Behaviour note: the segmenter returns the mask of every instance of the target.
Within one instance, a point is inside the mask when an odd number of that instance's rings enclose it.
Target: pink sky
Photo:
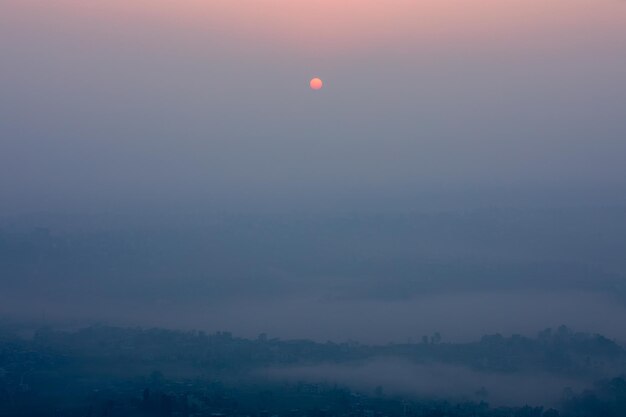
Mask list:
[[[226,196],[238,187],[255,191],[261,183],[286,196],[308,184],[312,187],[369,186],[384,187],[401,184],[510,184],[591,184],[624,181],[624,108],[626,97],[626,0],[321,0],[317,1],[275,0],[0,0],[0,88],[6,107],[2,133],[10,151],[0,152],[0,186],[15,187],[14,200],[30,206],[44,193],[64,205],[65,201],[48,180],[78,199],[81,190],[125,202],[135,195],[128,181],[129,175],[160,196],[167,183],[173,196],[184,196],[186,191],[222,186]],[[11,179],[23,169],[24,156],[37,158],[37,170],[17,187]],[[103,187],[96,189],[74,173],[80,168],[94,175]],[[317,75],[324,80],[323,94],[310,95],[309,80]],[[160,168],[163,160],[171,161],[174,154],[178,177]],[[71,157],[84,146],[94,159]]]
[[[115,31],[140,27],[171,33],[198,35],[212,34],[246,43],[264,41],[305,54],[331,54],[351,49],[365,50],[400,43],[422,44],[434,46],[452,43],[484,43],[517,42],[534,44],[562,42],[572,45],[593,38],[603,40],[626,35],[626,3],[615,0],[398,0],[391,1],[371,0],[322,0],[314,1],[280,0],[114,0],[101,1],[66,0],[8,0],[0,8],[11,21],[19,20],[23,23],[85,25],[89,28]]]

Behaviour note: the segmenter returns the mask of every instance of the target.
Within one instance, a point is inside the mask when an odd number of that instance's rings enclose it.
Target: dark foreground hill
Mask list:
[[[489,335],[474,343],[455,344],[442,342],[440,335],[425,336],[419,343],[371,346],[354,343],[319,343],[303,340],[280,340],[261,335],[255,340],[239,338],[225,331],[213,334],[155,329],[124,328],[97,326],[70,332],[42,328],[30,333],[19,326],[2,327],[0,338],[0,415],[128,416],[141,415],[295,417],[368,416],[621,416],[626,415],[626,381],[620,377],[626,371],[626,349],[603,336],[576,333],[564,327],[543,331],[535,337]],[[558,395],[541,404],[529,396],[527,404],[520,403],[528,389],[524,381],[545,384],[572,383],[558,388]],[[511,397],[511,405],[502,394],[520,393]],[[497,382],[510,385],[503,392]]]

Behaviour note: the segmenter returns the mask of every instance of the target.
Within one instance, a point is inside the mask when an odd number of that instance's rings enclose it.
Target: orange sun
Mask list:
[[[310,82],[310,88],[313,90],[320,90],[323,86],[323,81],[319,78],[313,78]]]

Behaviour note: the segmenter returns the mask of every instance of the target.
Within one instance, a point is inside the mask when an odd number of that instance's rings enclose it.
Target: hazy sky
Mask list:
[[[0,0],[0,313],[57,320],[76,318],[230,330],[250,336],[262,331],[285,337],[388,342],[439,330],[452,337],[471,339],[491,331],[532,332],[562,323],[624,339],[624,209],[590,209],[570,206],[626,205],[626,0]],[[462,212],[449,217],[439,213],[416,217],[350,216],[359,210],[404,212],[444,208]],[[116,233],[90,234],[100,220]],[[325,88],[312,92],[308,80],[321,76]],[[136,234],[143,221],[159,233]],[[530,206],[559,206],[546,211],[518,210]],[[431,287],[442,296],[423,295]]]
[[[626,2],[617,0],[393,0],[322,0],[311,2],[288,0],[91,0],[2,0],[0,12],[0,214],[33,211],[90,211],[153,207],[326,207],[395,195],[395,204],[423,204],[421,193],[449,190],[466,193],[493,188],[534,191],[607,189],[605,196],[618,195],[626,186]],[[325,80],[324,90],[313,93],[307,83],[315,75]],[[593,195],[579,195],[580,202]]]

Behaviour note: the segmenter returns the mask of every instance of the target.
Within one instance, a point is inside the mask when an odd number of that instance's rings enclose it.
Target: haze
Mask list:
[[[530,333],[563,323],[623,339],[624,287],[626,156],[626,2],[609,0],[438,1],[321,1],[315,2],[275,1],[62,1],[4,0],[0,6],[0,167],[3,313],[23,319],[85,324],[100,320],[114,323],[231,330],[247,336],[266,331],[278,336],[380,342],[404,340],[440,329],[452,340],[468,340],[490,331]],[[324,79],[324,89],[314,95],[307,86],[312,76]],[[303,329],[305,319],[318,324]]]

